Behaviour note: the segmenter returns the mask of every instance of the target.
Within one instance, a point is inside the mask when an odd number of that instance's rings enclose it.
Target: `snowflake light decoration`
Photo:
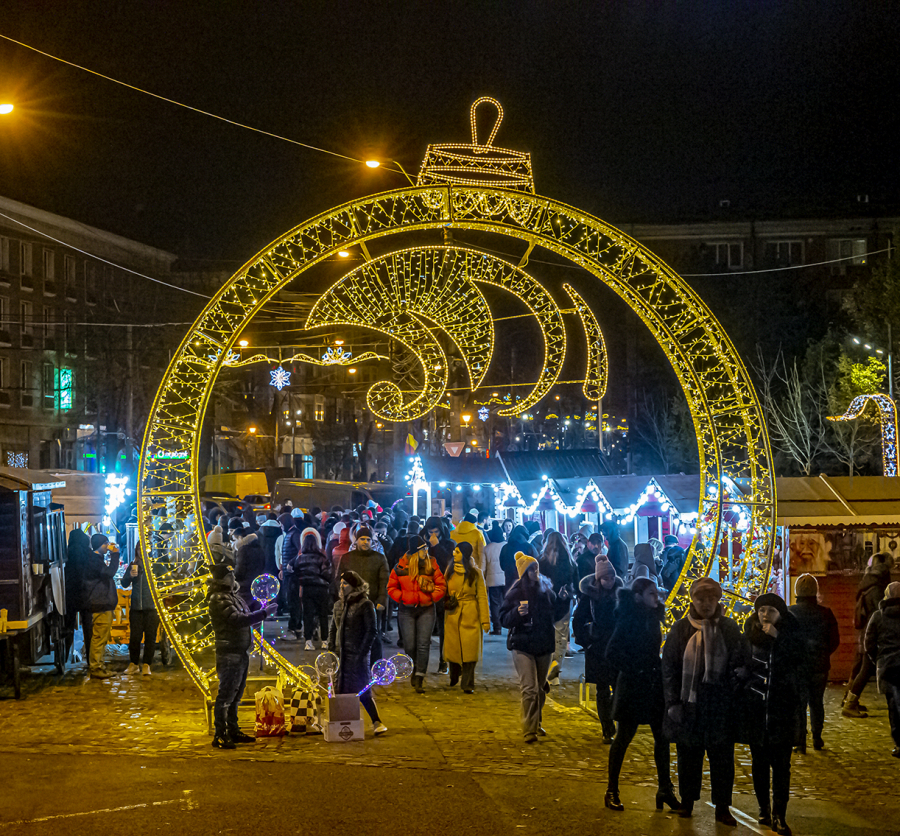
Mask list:
[[[487,422],[489,415],[489,411],[487,407],[481,407],[478,411],[478,415],[479,419],[483,422]]]
[[[290,385],[290,380],[291,372],[287,371],[281,365],[276,369],[270,371],[271,379],[270,384],[280,391],[286,386]]]

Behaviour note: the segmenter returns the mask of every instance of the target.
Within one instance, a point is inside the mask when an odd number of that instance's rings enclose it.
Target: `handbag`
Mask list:
[[[285,722],[284,701],[283,693],[279,690],[270,686],[267,686],[255,694],[256,714],[255,736],[259,738],[270,737],[282,737],[286,732]]]
[[[450,594],[444,598],[444,613],[451,613],[457,610],[459,606],[459,600],[455,594]]]
[[[322,706],[322,699],[317,688],[312,690],[295,691],[290,702],[288,732],[300,734],[317,733],[322,732],[320,717]]]

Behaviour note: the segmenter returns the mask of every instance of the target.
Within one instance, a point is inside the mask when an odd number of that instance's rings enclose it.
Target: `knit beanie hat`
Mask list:
[[[892,582],[886,587],[885,594],[885,599],[891,599],[900,598],[900,582]]]
[[[477,523],[479,512],[477,508],[472,508],[467,512],[466,516],[466,520],[473,523]]]
[[[757,597],[754,602],[754,610],[757,611],[763,606],[774,607],[779,613],[780,617],[785,617],[788,612],[787,605],[782,597],[774,593],[766,593]]]
[[[223,544],[223,531],[221,525],[216,525],[209,534],[207,539],[210,546]]]
[[[533,557],[522,552],[517,552],[515,555],[515,562],[519,578],[522,578],[526,571],[527,571],[531,564],[537,565],[538,561]]]
[[[92,535],[90,543],[91,545],[91,549],[95,551],[103,545],[110,543],[109,538],[105,535],[101,533],[97,532]]]
[[[291,516],[294,518],[302,517],[304,514],[303,508],[297,507],[290,511]]]
[[[356,538],[365,537],[372,539],[373,535],[371,529],[367,526],[363,525],[358,528],[355,534]]]
[[[598,555],[595,559],[595,577],[598,582],[606,578],[614,578],[616,575],[615,569],[608,559],[606,555]]]
[[[363,579],[357,572],[350,570],[345,570],[341,576],[341,580],[346,583],[351,587],[358,588],[363,585]]]
[[[663,542],[665,546],[678,545],[678,540],[677,536],[669,534],[665,536]]]
[[[719,583],[713,579],[708,577],[703,577],[694,581],[691,585],[689,595],[692,600],[700,594],[709,593],[713,594],[717,599],[721,599],[723,592]]]
[[[815,577],[810,574],[806,573],[799,576],[795,583],[795,595],[798,597],[816,597],[818,594],[818,583]]]
[[[212,576],[214,580],[220,581],[225,579],[232,574],[232,566],[228,563],[216,563],[209,567]]]

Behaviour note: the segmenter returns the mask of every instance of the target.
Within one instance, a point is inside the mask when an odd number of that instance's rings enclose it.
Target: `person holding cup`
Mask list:
[[[568,601],[559,603],[549,580],[540,575],[538,560],[520,551],[515,554],[516,569],[519,577],[508,590],[501,605],[500,618],[502,626],[508,629],[507,647],[512,652],[520,686],[522,709],[522,727],[525,742],[531,744],[546,733],[541,724],[548,670],[556,642],[555,623],[568,608]]]
[[[159,620],[155,603],[152,596],[140,544],[135,547],[133,560],[126,569],[121,581],[122,588],[132,587],[132,593],[129,614],[130,636],[128,645],[130,662],[124,673],[131,675],[140,672],[145,676],[151,675],[150,667],[155,651]],[[143,663],[141,668],[141,646],[143,642]]]

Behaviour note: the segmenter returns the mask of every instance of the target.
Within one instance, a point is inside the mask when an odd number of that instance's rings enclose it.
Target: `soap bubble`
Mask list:
[[[274,576],[267,574],[261,574],[252,581],[250,591],[253,598],[262,603],[268,603],[272,601],[277,597],[280,587],[280,583]]]
[[[373,684],[384,686],[388,686],[392,684],[396,677],[396,670],[391,660],[382,659],[377,661],[372,665],[371,672]]]
[[[411,677],[414,669],[414,664],[412,659],[408,655],[400,653],[394,656],[390,660],[396,672],[396,681],[406,681]]]
[[[334,653],[327,651],[318,655],[315,661],[315,666],[318,673],[321,677],[332,678],[339,668],[339,659]]]

